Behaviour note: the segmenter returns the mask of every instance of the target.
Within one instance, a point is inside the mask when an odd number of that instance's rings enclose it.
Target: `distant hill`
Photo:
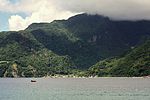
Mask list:
[[[114,21],[106,17],[98,15],[79,14],[70,18],[67,20],[56,20],[50,23],[35,23],[31,24],[28,28],[22,31],[14,32],[0,32],[0,62],[5,61],[9,63],[0,63],[0,76],[11,76],[13,77],[17,73],[18,76],[23,76],[27,77],[34,76],[44,76],[52,74],[67,74],[74,73],[74,70],[86,70],[93,65],[98,62],[110,58],[115,57],[119,57],[125,54],[126,52],[131,50],[139,45],[143,44],[146,40],[150,40],[150,21]],[[13,63],[16,68],[13,68]],[[12,71],[15,74],[13,76]],[[114,73],[117,71],[113,72]]]

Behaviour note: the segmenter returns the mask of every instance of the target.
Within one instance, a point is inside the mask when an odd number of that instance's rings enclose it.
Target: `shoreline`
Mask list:
[[[150,76],[134,77],[97,77],[99,76],[91,77],[83,77],[71,76],[67,76],[59,75],[57,76],[52,76],[38,77],[0,77],[0,79],[19,79],[23,78],[32,79],[32,78],[37,79],[41,78],[42,79],[49,79],[47,78],[56,79],[58,78],[59,80],[60,78],[64,79],[68,78],[79,79],[88,79],[101,78],[134,78],[132,79],[137,78],[142,79],[140,78],[145,79],[150,79]]]

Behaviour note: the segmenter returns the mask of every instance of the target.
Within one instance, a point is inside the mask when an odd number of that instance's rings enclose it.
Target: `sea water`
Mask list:
[[[33,79],[37,81],[35,82],[31,82],[32,78],[1,78],[0,81],[0,100],[150,100],[150,78],[125,78],[119,77],[121,78],[117,78],[113,77],[115,78],[41,78]]]

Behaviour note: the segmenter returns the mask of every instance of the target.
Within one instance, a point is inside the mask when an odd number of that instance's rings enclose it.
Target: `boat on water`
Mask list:
[[[31,80],[31,82],[36,82],[36,80]]]

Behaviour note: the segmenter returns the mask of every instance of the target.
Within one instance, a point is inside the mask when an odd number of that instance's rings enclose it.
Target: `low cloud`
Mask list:
[[[10,30],[20,30],[24,29],[30,24],[34,22],[50,22],[57,19],[66,19],[69,17],[78,13],[82,13],[82,12],[90,14],[97,14],[107,16],[114,20],[150,20],[150,0],[20,0],[19,2],[13,3],[8,0],[0,0],[0,11],[14,13],[24,13],[28,16],[24,18],[18,15],[12,15],[9,20],[9,26]]]
[[[66,1],[68,0],[63,0],[63,2],[59,2],[59,0],[55,0],[55,3],[60,6],[64,9],[66,10],[70,10],[72,12],[85,12],[91,14],[97,14],[107,16],[113,19],[118,20],[140,20],[144,19],[146,20],[150,20],[150,0],[69,0],[69,2]]]
[[[24,6],[20,6],[20,8],[25,8],[21,11],[16,11],[19,12],[23,12],[30,15],[28,15],[28,16],[24,18],[18,15],[12,15],[9,19],[9,29],[12,31],[16,31],[25,29],[29,25],[32,23],[49,22],[53,21],[54,20],[62,19],[66,19],[70,17],[71,16],[75,15],[75,13],[73,13],[67,10],[63,10],[53,5],[52,0],[38,0],[40,1],[34,0],[28,0],[25,2],[20,2],[20,5],[25,4]],[[29,8],[25,9],[26,8],[26,4]],[[31,5],[30,2],[30,1],[32,1]]]

